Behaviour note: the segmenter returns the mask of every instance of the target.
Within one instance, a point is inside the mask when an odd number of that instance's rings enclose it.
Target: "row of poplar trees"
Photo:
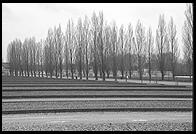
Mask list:
[[[175,77],[176,67],[179,55],[178,42],[176,35],[176,24],[175,26],[172,16],[167,25],[165,20],[164,15],[160,15],[156,32],[156,36],[154,39],[150,26],[147,31],[139,19],[134,32],[131,22],[126,29],[122,24],[119,31],[114,21],[109,24],[104,19],[103,12],[99,12],[98,15],[94,12],[90,20],[86,15],[83,20],[79,18],[76,26],[71,19],[68,20],[64,34],[60,24],[58,27],[50,28],[47,35],[46,39],[42,39],[38,42],[34,37],[30,38],[26,38],[23,42],[19,39],[15,39],[8,45],[7,54],[8,61],[10,64],[10,74],[17,76],[26,76],[43,77],[45,74],[48,78],[54,76],[57,78],[63,78],[63,71],[68,79],[70,73],[73,80],[76,69],[81,80],[84,77],[89,78],[89,70],[93,69],[94,74],[96,81],[99,75],[104,81],[107,75],[109,78],[111,71],[116,81],[117,79],[117,72],[120,71],[122,78],[125,77],[125,73],[129,73],[130,80],[132,77],[133,70],[137,70],[139,74],[139,77],[142,81],[143,71],[144,68],[148,68],[149,78],[151,81],[151,74],[152,70],[156,69],[160,71],[163,80],[168,65],[173,74],[173,80]],[[188,4],[185,13],[186,19],[184,23],[182,34],[183,41],[184,59],[185,59],[191,76],[192,68],[192,62],[193,56],[192,52],[193,48],[192,43],[192,36],[193,20],[192,5]]]

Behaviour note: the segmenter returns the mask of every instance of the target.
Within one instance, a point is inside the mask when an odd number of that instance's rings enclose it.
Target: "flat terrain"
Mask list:
[[[15,121],[22,122],[31,122],[31,121],[43,123],[44,122],[52,123],[59,122],[72,122],[76,121],[83,122],[90,122],[109,121],[121,121],[125,122],[130,121],[159,121],[164,120],[183,121],[191,121],[192,119],[192,113],[190,112],[84,112],[86,113],[81,112],[78,112],[74,113],[58,113],[54,114],[50,113],[44,114],[27,114],[9,115],[3,115],[3,122],[8,122],[12,121],[17,122]]]
[[[101,81],[89,80],[77,80],[61,79],[14,77],[8,77],[2,76],[2,130],[192,130],[192,100],[193,96],[192,87],[188,85],[180,85],[146,84],[128,82]]]
[[[129,109],[138,108],[144,108],[142,109],[149,108],[174,108],[184,108],[191,109],[192,107],[192,100],[175,100],[177,101],[171,100],[173,101],[167,100],[164,101],[158,100],[159,101],[155,100],[129,100],[131,101],[125,100],[102,100],[93,100],[87,101],[89,100],[84,100],[82,101],[33,101],[13,102],[9,102],[7,103],[3,102],[2,106],[2,110],[5,111],[24,110],[47,110],[52,109],[57,111],[60,109],[87,109],[98,109],[121,108]]]
[[[92,112],[84,113],[78,112],[76,113],[69,113],[47,114],[31,114],[9,115],[3,115],[2,122],[3,122],[2,126],[2,130],[40,130],[79,130],[77,131],[86,130],[134,130],[140,130],[144,131],[149,130],[147,131],[164,130],[166,131],[171,130],[179,130],[183,131],[185,130],[192,131],[192,112]]]

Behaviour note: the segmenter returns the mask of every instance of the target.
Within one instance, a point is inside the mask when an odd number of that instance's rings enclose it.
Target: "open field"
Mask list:
[[[192,130],[192,100],[193,96],[192,87],[188,86],[167,85],[136,83],[126,82],[128,83],[110,81],[78,80],[57,79],[41,78],[11,77],[2,76],[2,130],[101,130],[105,125],[105,130]],[[44,114],[43,118],[48,121],[42,123],[40,115]],[[99,114],[95,114],[98,112],[104,113],[105,117]],[[99,120],[90,118],[97,116]],[[79,116],[84,116],[84,118],[79,118]],[[132,119],[139,117],[141,119]],[[63,121],[59,121],[62,117]],[[166,114],[165,117],[161,115]],[[117,118],[118,114],[121,115]],[[134,115],[138,113],[138,116]]]
[[[193,81],[192,76],[190,81],[190,76],[176,76],[175,80],[179,82],[190,82],[191,81],[192,82]],[[155,80],[159,81],[162,81],[161,77],[152,77],[151,80],[153,81],[157,81]],[[165,76],[164,79],[164,81],[173,81],[173,79],[174,78],[170,77]],[[149,77],[143,77],[143,80],[149,80]],[[137,78],[133,78],[131,79],[138,80],[139,80],[139,77],[135,77]]]
[[[172,101],[168,100],[168,101],[155,100],[151,100],[147,101],[146,100],[126,101],[128,100],[122,101],[116,100],[111,101],[91,100],[90,101],[86,100],[87,101],[40,101],[42,102],[38,101],[30,102],[32,101],[14,102],[7,102],[9,103],[3,102],[2,105],[2,110],[5,111],[24,110],[42,110],[53,109],[58,111],[58,109],[96,109],[101,108],[99,109],[108,108],[133,108],[190,108],[191,110],[192,106],[192,100],[182,100]]]
[[[55,114],[51,113],[45,114],[29,114],[7,115],[3,115],[2,122],[2,130],[4,131],[8,130],[15,131],[19,130],[22,131],[34,131],[38,130],[45,131],[49,130],[64,131],[116,131],[114,130],[121,131],[175,131],[192,131],[192,112],[89,112],[86,113],[82,112],[78,112],[76,113],[59,113]]]
[[[150,96],[175,96],[180,97],[178,96],[187,97],[192,96],[192,91],[101,91],[103,92],[97,91],[60,91],[49,91],[45,90],[45,91],[12,91],[6,92],[5,90],[2,94],[3,99],[4,97],[4,96],[20,97],[20,98],[25,97],[29,97],[34,98],[36,95],[36,98],[44,96],[45,97],[51,97],[55,98],[55,96],[63,98],[62,97],[68,98],[67,97],[88,97],[94,96],[92,97],[127,97]]]
[[[188,82],[188,78],[182,78],[187,80],[180,80],[175,81],[171,80],[167,81],[166,78],[164,81],[160,80],[161,78],[159,79],[155,79],[150,82],[149,81],[148,79],[143,79],[142,83],[139,79],[127,79],[128,83],[131,83],[131,86],[142,86],[146,85],[145,83],[147,83],[147,86],[149,85],[151,86],[152,84],[158,86],[162,86],[173,85],[173,86],[177,85],[177,84],[182,86],[183,85],[187,85],[191,86],[192,84],[193,83],[189,81]],[[52,84],[61,84],[59,83],[63,82],[69,85],[69,83],[73,82],[74,81],[75,84],[82,84],[81,81],[86,82],[86,78],[83,77],[82,80],[73,80],[69,77],[69,79],[66,79],[65,77],[62,79],[50,78],[42,77],[38,77],[35,79],[32,77],[20,77],[19,76],[20,80],[23,80],[23,82],[32,83],[32,84],[36,82],[38,85],[41,81],[42,82],[41,84],[47,83],[50,82]],[[89,83],[85,83],[88,84],[86,85],[91,84],[92,87],[92,84],[111,84],[117,86],[120,84],[120,86],[125,86],[129,85],[130,87],[130,84],[125,84],[126,79],[122,79],[118,78],[117,81],[119,82],[115,82],[114,79],[115,78],[106,78],[106,81],[108,82],[103,82],[101,78],[100,78],[96,81],[95,82],[95,78],[89,77],[89,78],[88,82],[91,82]],[[17,84],[15,83],[21,84],[21,81],[19,81],[15,79],[11,78],[7,78],[10,80],[8,81],[4,81],[7,82],[9,84]],[[123,82],[123,84],[120,83]],[[6,76],[1,76],[4,77]],[[32,81],[29,81],[30,80]]]

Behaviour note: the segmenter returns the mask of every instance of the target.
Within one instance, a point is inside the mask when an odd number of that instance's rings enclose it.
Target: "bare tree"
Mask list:
[[[185,12],[186,19],[184,23],[182,37],[183,42],[184,46],[184,58],[187,64],[188,71],[190,76],[190,82],[191,80],[192,70],[193,54],[193,8],[192,4],[187,4],[187,8]]]
[[[124,76],[124,71],[125,67],[124,62],[124,51],[125,43],[124,28],[122,24],[119,31],[119,42],[120,50],[120,54],[121,60],[120,58],[121,63],[120,61],[120,68],[121,74],[122,76],[121,77],[123,80]]]
[[[52,34],[54,48],[52,49],[54,58],[55,70],[55,75],[57,79],[58,77],[58,47],[57,34],[57,29],[55,25],[53,32],[53,36]]]
[[[109,25],[106,24],[108,23],[105,23],[103,35],[103,41],[105,45],[105,49],[104,54],[105,52],[104,56],[105,54],[105,70],[107,74],[107,78],[109,78],[110,73],[112,64],[111,53],[112,55],[112,51],[111,36],[111,29]]]
[[[74,79],[74,74],[73,61],[73,49],[69,49],[70,51],[70,61],[71,75],[72,79]]]
[[[93,62],[94,66],[93,64],[93,69],[95,76],[95,80],[98,80],[98,75],[97,77],[98,71],[98,57],[97,46],[97,42],[98,30],[97,25],[98,27],[98,19],[94,11],[93,14],[93,15],[91,19],[92,21],[92,29],[91,30],[93,35],[92,39],[93,37],[93,52],[92,50],[93,54],[93,58],[94,62],[93,60],[94,64]]]
[[[126,31],[122,25],[119,30],[119,37],[118,34],[118,29],[115,23],[115,21],[111,27],[105,23],[104,24],[103,12],[99,12],[97,16],[94,11],[90,22],[86,15],[83,22],[80,18],[76,27],[74,27],[73,21],[70,19],[67,24],[66,31],[64,36],[60,26],[48,29],[48,33],[46,40],[36,43],[35,38],[26,38],[23,43],[18,39],[11,41],[7,49],[8,53],[7,57],[10,64],[10,74],[16,76],[26,74],[24,75],[33,77],[40,76],[41,70],[43,78],[44,70],[47,77],[49,72],[51,78],[53,77],[53,73],[55,73],[56,78],[62,78],[63,64],[65,64],[66,75],[68,79],[69,69],[73,80],[76,66],[81,80],[83,76],[87,79],[89,78],[89,70],[93,67],[95,78],[98,81],[98,72],[99,72],[104,81],[106,73],[108,78],[112,69],[114,79],[117,80],[117,71],[120,70],[122,79],[124,76],[124,71],[129,71],[129,75],[131,80],[132,71],[137,68],[139,73],[140,79],[142,80],[144,65],[146,63],[146,55],[148,58],[149,80],[151,80],[152,61],[153,49],[153,40],[151,27],[149,29],[146,36],[144,27],[140,21],[138,21],[135,32],[135,39],[133,36],[133,28],[130,22]],[[167,33],[164,15],[160,15],[159,20],[158,27],[156,31],[157,60],[162,76],[162,81],[164,78],[164,72],[167,68],[167,58],[171,56],[171,62],[173,77],[174,80],[178,54],[178,52],[176,33],[176,27],[173,23],[173,19],[172,17],[168,25],[168,33]],[[193,26],[192,4],[188,4],[185,13],[186,19],[184,23],[183,32],[184,54],[189,70],[190,77],[192,75],[193,45],[192,46],[193,38],[192,30]],[[137,66],[138,67],[133,63],[137,62]]]
[[[39,72],[41,72],[41,76],[44,77],[43,74],[44,74],[43,70],[44,71],[43,67],[43,63],[44,59],[43,61],[44,56],[43,43],[43,39],[41,39],[39,43],[38,52],[39,50],[39,60],[38,60],[40,65],[38,65],[39,69]]]
[[[24,45],[25,44],[21,43],[21,60],[22,72],[22,76],[26,76],[26,72],[25,63],[25,56]]]
[[[14,70],[15,74],[15,76],[21,75],[19,76],[21,76],[23,72],[22,63],[22,42],[18,39],[13,40],[9,45],[8,48],[8,58],[10,63],[11,61],[12,71]]]
[[[172,68],[173,80],[175,79],[175,75],[176,69],[177,59],[179,55],[177,54],[179,54],[178,51],[178,47],[176,35],[176,26],[174,24],[172,16],[168,25],[168,33],[169,43],[171,50],[171,66]]]
[[[98,23],[99,21],[98,26],[98,36],[97,41],[98,39],[98,45],[99,53],[101,61],[101,71],[99,71],[103,73],[102,74],[103,81],[105,81],[105,63],[104,48],[105,50],[104,46],[105,48],[103,41],[103,36],[102,38],[103,32],[103,20],[104,22],[103,17],[103,12],[100,12],[98,18]]]
[[[13,63],[14,67],[15,76],[18,76],[19,67],[18,63],[19,65],[18,57],[17,44],[17,39],[13,41],[13,55],[14,59],[13,57],[14,61],[14,63],[13,61],[14,65]]]
[[[69,65],[69,50],[68,46],[67,35],[69,34],[65,33],[66,35],[64,37],[64,43],[65,41],[64,49],[65,63],[65,68],[67,79],[68,79]]]
[[[133,53],[132,47],[133,49],[133,42],[132,44],[133,36],[133,29],[131,23],[128,25],[128,30],[127,35],[128,33],[127,38],[128,36],[127,44],[128,42],[128,47],[129,53],[128,51],[129,59],[128,57],[129,61],[129,77],[131,80],[132,68],[132,64],[133,60],[132,59],[132,53],[133,55],[132,51]]]
[[[18,76],[18,68],[17,61],[18,63],[17,59],[18,61],[17,56],[16,43],[15,39],[13,42],[13,46],[12,49],[13,47],[12,51],[13,55],[13,60],[14,72],[15,76]]]
[[[20,74],[20,76],[23,76],[23,72],[24,70],[22,56],[23,58],[23,53],[22,44],[21,40],[18,40],[18,56],[19,60],[18,58],[19,62]]]
[[[50,63],[49,58],[50,58],[49,55],[50,57],[49,52],[49,46],[47,42],[47,40],[44,41],[44,46],[43,59],[43,63],[46,76],[47,77],[48,77],[48,73],[50,72],[49,68],[51,67],[49,63]]]
[[[30,63],[30,67],[29,65],[31,77],[33,77],[34,65],[34,49],[35,37],[34,39],[33,37],[29,39],[29,49],[28,47],[29,51],[29,56],[30,60],[29,58]]]
[[[69,52],[70,64],[71,76],[73,80],[74,78],[74,68],[73,64],[75,53],[75,37],[74,33],[75,35],[74,29],[74,25],[72,20],[68,20],[66,35],[67,43],[66,45],[68,45],[67,47]]]
[[[24,58],[25,72],[25,77],[27,73],[28,78],[29,76],[29,40],[30,39],[26,38],[23,43],[23,50]]]
[[[45,63],[46,68],[46,72],[49,72],[50,73],[50,77],[52,78],[54,69],[55,68],[55,64],[54,60],[55,62],[54,55],[55,51],[54,44],[54,40],[53,36],[54,34],[51,28],[50,30],[49,28],[48,33],[45,44],[45,61],[46,65]]]
[[[7,61],[9,62],[10,66],[10,75],[13,76],[14,68],[14,56],[13,51],[14,53],[14,47],[13,42],[11,42],[8,44],[7,51]]]
[[[43,50],[42,45],[43,43],[42,38],[40,41],[36,43],[36,48],[37,46],[36,52],[37,50],[36,55],[36,63],[38,75],[40,78],[41,73],[43,78]]]
[[[35,40],[35,38],[33,38],[32,46],[33,58],[33,72],[35,78],[36,76],[36,58],[37,46]]]
[[[36,59],[37,69],[38,75],[40,78],[40,66],[41,54],[41,50],[42,52],[41,47],[41,42],[37,42],[36,46],[37,45]]]
[[[89,23],[90,23],[87,16],[85,16],[85,19],[83,23],[84,35],[84,42],[85,46],[84,49],[85,47],[84,53],[85,51],[85,61],[86,65],[85,63],[86,67],[85,65],[86,73],[86,78],[88,81],[89,67],[89,49],[88,51],[89,45],[89,39],[90,35],[89,30]]]
[[[166,53],[167,46],[166,48],[167,42],[167,36],[166,27],[166,23],[164,17],[164,15],[160,15],[159,20],[158,29],[156,31],[156,42],[158,53],[158,58],[159,68],[161,72],[162,78],[163,81],[164,79],[164,75],[165,67],[164,62],[165,64],[165,58],[164,53]]]
[[[55,45],[56,49],[56,56],[55,54],[56,58],[54,58],[58,61],[56,61],[56,65],[57,69],[56,67],[56,71],[57,73],[59,69],[60,77],[61,79],[62,77],[62,72],[63,68],[62,65],[63,59],[62,57],[63,53],[62,49],[63,51],[63,32],[62,34],[60,23],[59,26],[56,30],[55,34],[55,38],[56,46]],[[58,77],[57,75],[56,73],[56,77]]]
[[[154,39],[152,35],[152,31],[151,28],[149,28],[147,34],[147,44],[148,58],[148,67],[149,71],[148,69],[149,77],[149,81],[151,81],[151,69],[152,71],[151,64],[151,60],[153,52],[153,47]]]
[[[83,48],[83,36],[82,21],[80,17],[78,20],[77,29],[77,33],[76,34],[77,38],[76,36],[77,44],[77,49],[76,47],[77,54],[78,66],[78,70],[80,78],[81,80],[82,78],[82,67],[83,57],[82,59],[83,55],[83,50],[82,52]]]
[[[8,53],[7,55],[8,57],[8,62],[10,62],[10,67],[11,65],[10,71],[11,69],[10,73],[12,74],[14,71],[15,76],[22,75],[23,71],[22,64],[22,42],[18,39],[13,40],[10,44],[9,44],[7,49]]]
[[[145,61],[146,49],[146,40],[145,33],[145,29],[141,22],[140,21],[139,19],[136,26],[136,28],[135,32],[136,38],[135,47],[136,52],[138,61],[138,68],[139,72],[140,80],[142,80],[143,70],[144,65]]]
[[[113,22],[111,34],[111,38],[112,52],[112,68],[113,76],[115,79],[116,82],[117,80],[117,63],[116,59],[117,55],[117,27],[115,23],[116,22]]]

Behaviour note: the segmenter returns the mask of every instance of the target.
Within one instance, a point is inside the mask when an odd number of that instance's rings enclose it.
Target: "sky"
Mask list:
[[[134,31],[138,20],[140,20],[145,27],[146,31],[150,26],[152,29],[152,33],[155,39],[156,32],[158,25],[159,14],[164,14],[167,25],[171,17],[173,17],[174,23],[176,25],[178,42],[180,51],[180,57],[182,57],[182,40],[181,36],[182,32],[182,28],[184,23],[185,17],[184,13],[186,9],[186,3],[2,3],[2,57],[5,62],[7,59],[7,47],[9,43],[13,40],[17,38],[23,42],[26,37],[35,37],[37,42],[41,39],[46,39],[48,28],[54,28],[54,26],[58,26],[60,24],[64,33],[68,19],[73,19],[75,25],[79,17],[84,18],[86,14],[90,19],[94,11],[97,15],[101,11],[103,11],[104,18],[109,24],[113,21],[115,21],[119,29],[122,23],[126,29],[129,23],[131,23]]]

